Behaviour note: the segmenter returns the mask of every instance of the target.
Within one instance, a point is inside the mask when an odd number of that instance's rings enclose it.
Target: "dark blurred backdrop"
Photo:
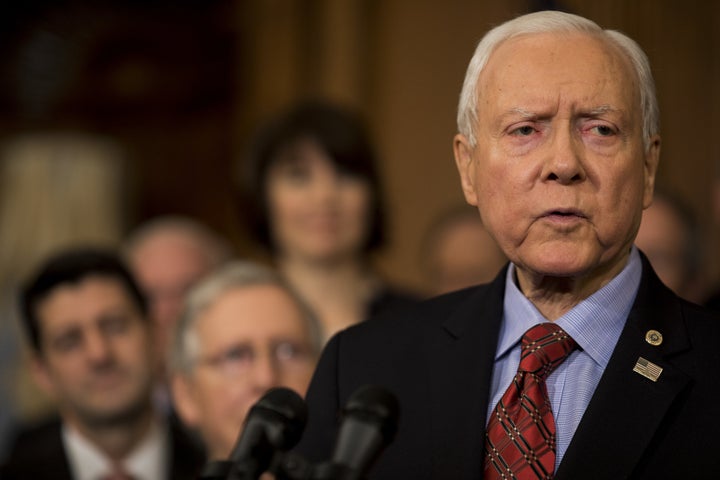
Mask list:
[[[462,199],[451,152],[456,102],[466,65],[478,40],[488,28],[515,15],[542,8],[559,8],[586,16],[603,26],[625,31],[645,48],[653,64],[661,104],[663,145],[660,181],[685,196],[707,228],[707,244],[718,246],[718,226],[712,223],[709,203],[720,160],[720,93],[720,2],[688,0],[533,1],[429,0],[25,0],[0,6],[0,143],[30,132],[81,132],[113,138],[124,150],[124,221],[126,229],[151,216],[166,213],[183,213],[199,217],[232,238],[242,250],[249,248],[239,223],[233,188],[234,169],[259,121],[295,100],[309,96],[325,96],[357,108],[367,116],[381,155],[391,219],[391,244],[380,258],[381,267],[395,280],[417,285],[419,238],[435,214]],[[715,246],[707,260],[716,274],[720,253]]]

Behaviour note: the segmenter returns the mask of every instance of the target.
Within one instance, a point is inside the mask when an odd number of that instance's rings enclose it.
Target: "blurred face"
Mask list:
[[[165,352],[171,329],[179,317],[185,296],[190,287],[209,271],[211,267],[207,256],[196,242],[186,236],[179,234],[166,233],[157,235],[148,239],[133,252],[130,259],[131,266],[138,282],[148,297],[151,316],[157,328],[157,349]]]
[[[471,147],[464,136],[458,135],[455,140],[456,159],[467,201],[479,208],[483,222],[506,254],[517,266],[520,285],[549,278],[566,277],[581,280],[593,291],[620,271],[625,263],[644,208],[651,200],[659,149],[659,138],[654,138],[649,152],[644,150],[638,84],[629,62],[610,46],[593,37],[582,35],[536,34],[507,40],[493,53],[479,80],[477,146]]]
[[[302,141],[294,147],[292,153],[277,161],[270,167],[267,177],[267,191],[273,239],[279,250],[285,255],[323,261],[357,255],[363,247],[368,231],[368,222],[370,202],[370,190],[367,182],[356,176],[338,170],[327,155],[313,141]]]
[[[304,395],[315,365],[316,357],[312,349],[310,335],[300,310],[285,291],[274,285],[236,287],[225,292],[196,319],[195,331],[198,340],[200,353],[192,373],[188,376],[176,375],[173,382],[173,391],[179,413],[187,424],[199,429],[212,458],[223,459],[229,454],[240,433],[244,419],[251,406],[269,389],[276,386],[288,387]]]
[[[496,276],[507,260],[495,241],[489,234],[478,219],[467,218],[452,223],[439,239],[432,259],[433,267],[432,281],[435,295],[490,281]]]
[[[686,228],[672,208],[664,201],[656,201],[647,209],[643,213],[641,223],[635,243],[647,256],[659,277],[668,287],[681,296],[686,294],[687,283],[689,279],[684,257],[685,236]]]
[[[152,344],[150,328],[120,282],[110,277],[90,276],[78,283],[58,287],[38,306],[37,313],[40,322],[42,356],[33,363],[39,382],[59,403],[62,413],[69,421],[86,426],[109,425],[126,422],[151,410],[150,397],[153,380],[151,348]]]

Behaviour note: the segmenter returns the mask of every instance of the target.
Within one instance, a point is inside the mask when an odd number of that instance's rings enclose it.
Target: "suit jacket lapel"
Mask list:
[[[442,331],[431,332],[429,359],[431,415],[430,421],[432,430],[434,478],[480,478],[482,467],[482,453],[484,438],[485,420],[494,360],[502,314],[505,276],[504,270],[489,286],[480,288],[455,310],[442,326]]]
[[[643,454],[673,401],[691,379],[672,364],[672,356],[688,350],[689,344],[677,298],[657,278],[647,260],[643,257],[643,278],[633,307],[617,345],[587,409],[556,474],[556,479],[620,479],[629,477]],[[663,369],[656,382],[646,378],[633,370],[640,356]],[[653,346],[645,339],[648,330],[657,330],[664,338],[660,345]]]

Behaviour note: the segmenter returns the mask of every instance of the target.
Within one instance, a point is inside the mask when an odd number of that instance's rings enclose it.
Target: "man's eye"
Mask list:
[[[610,136],[615,134],[614,130],[610,127],[606,125],[598,125],[592,128],[598,135],[603,136]]]
[[[81,345],[82,341],[82,336],[79,332],[73,331],[61,335],[55,338],[51,343],[52,347],[56,350],[60,352],[69,352],[76,349]]]
[[[291,342],[279,342],[275,347],[275,355],[278,360],[283,361],[291,361],[303,356],[305,352],[302,346]]]
[[[522,136],[527,136],[532,135],[535,131],[535,130],[532,126],[528,125],[524,125],[517,128],[512,131],[511,133],[515,135]]]
[[[222,355],[222,359],[227,362],[248,362],[252,360],[254,356],[254,353],[251,348],[247,347],[236,347],[227,351]]]

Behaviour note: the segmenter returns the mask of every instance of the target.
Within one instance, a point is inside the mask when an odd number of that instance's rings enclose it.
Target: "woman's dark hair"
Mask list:
[[[258,132],[249,154],[240,170],[241,215],[246,222],[248,228],[258,241],[275,253],[277,247],[273,242],[267,196],[267,175],[270,167],[283,158],[283,154],[304,140],[312,140],[326,153],[336,168],[366,181],[370,189],[370,207],[368,221],[368,230],[363,251],[367,253],[382,246],[385,240],[384,229],[384,204],[375,151],[372,146],[365,125],[359,116],[346,109],[329,103],[315,101],[300,104],[273,119]]]

